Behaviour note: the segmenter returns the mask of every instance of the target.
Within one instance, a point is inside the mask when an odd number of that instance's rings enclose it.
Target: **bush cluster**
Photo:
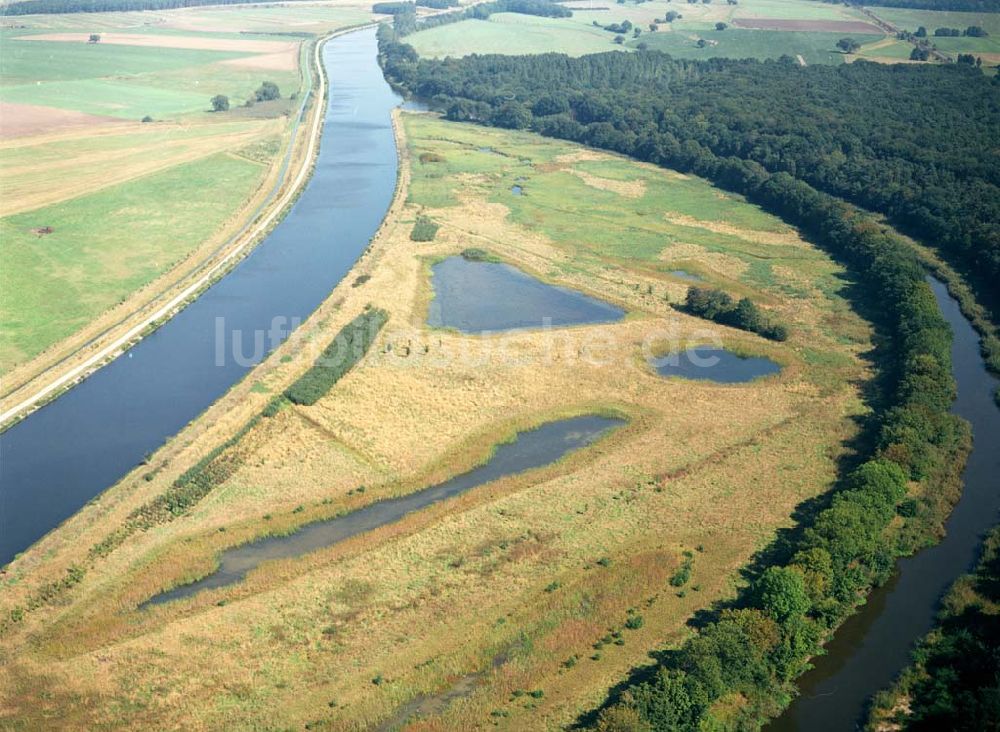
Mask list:
[[[368,308],[343,328],[324,350],[314,365],[285,391],[285,395],[292,403],[308,406],[312,405],[326,394],[332,386],[365,356],[388,317],[386,311],[376,308]]]
[[[737,302],[722,290],[698,287],[690,287],[687,293],[684,310],[689,313],[725,325],[756,333],[766,338],[777,341],[785,341],[788,337],[788,330],[786,326],[771,321],[750,299],[745,297]]]

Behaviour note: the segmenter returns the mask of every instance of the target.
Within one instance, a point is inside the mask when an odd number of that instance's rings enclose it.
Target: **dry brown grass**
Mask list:
[[[99,127],[120,127],[129,123],[118,118],[108,117],[38,105],[20,104],[0,100],[0,140],[5,141],[22,137],[47,134],[55,132],[82,128],[90,130]]]
[[[35,144],[0,144],[0,151],[17,151],[16,159],[12,154],[3,171],[3,192],[0,215],[7,216],[35,209],[91,193],[224,151],[236,151],[256,141],[281,134],[286,125],[281,119],[230,124],[202,123],[197,124],[161,123],[154,126],[123,122],[117,126],[117,135],[104,134],[96,137],[88,130],[54,141],[50,138],[37,139]]]
[[[779,377],[737,386],[659,379],[644,365],[639,344],[695,334],[706,323],[676,313],[635,284],[661,281],[642,264],[575,264],[561,245],[508,219],[504,205],[486,202],[490,178],[456,179],[460,204],[426,212],[442,225],[436,241],[419,245],[407,237],[417,210],[398,201],[379,239],[317,314],[255,373],[154,458],[152,481],[132,475],[14,563],[0,609],[21,603],[39,583],[58,576],[133,508],[161,492],[177,474],[245,421],[310,364],[310,344],[322,345],[368,302],[392,313],[371,357],[313,407],[292,407],[260,423],[237,448],[248,457],[242,469],[187,516],[130,538],[111,555],[90,565],[86,579],[60,604],[33,611],[0,645],[5,663],[0,682],[6,720],[27,725],[221,729],[295,727],[321,720],[327,730],[360,730],[393,718],[413,699],[429,696],[411,730],[557,729],[594,704],[653,648],[682,640],[690,613],[734,592],[738,569],[784,525],[797,504],[829,486],[861,405],[856,382],[867,374],[858,358],[868,331],[841,301],[815,288],[800,300],[785,302],[777,289],[755,293],[795,320],[792,341],[771,345],[740,331],[717,328],[726,344],[771,355],[787,366]],[[134,605],[168,584],[211,567],[213,552],[247,538],[427,485],[481,461],[495,441],[548,418],[612,407],[630,417],[630,425],[598,444],[541,471],[500,481],[306,557],[263,565],[244,583],[137,614]],[[539,276],[612,299],[632,312],[619,323],[479,338],[423,328],[428,297],[427,261],[478,245]],[[685,551],[694,552],[694,576],[682,595],[666,583]],[[774,271],[778,283],[807,286],[800,271]],[[841,367],[810,364],[807,350],[840,358]],[[621,630],[630,609],[645,619],[641,629]],[[620,631],[623,645],[609,644],[592,648],[610,629]],[[708,253],[692,250],[685,255],[711,267]],[[809,266],[836,268],[816,254]],[[543,697],[515,694],[539,688]]]

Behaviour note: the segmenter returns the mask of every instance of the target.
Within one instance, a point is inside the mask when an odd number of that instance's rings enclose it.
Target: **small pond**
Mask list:
[[[523,188],[520,184],[516,184],[511,187],[511,193],[516,196],[521,196],[523,192]]]
[[[685,351],[671,353],[650,360],[651,364],[661,376],[675,376],[695,380],[709,380],[718,383],[744,383],[760,377],[776,373],[781,369],[780,365],[769,359],[760,357],[742,357],[730,351],[712,346],[697,346]]]
[[[624,317],[624,311],[613,305],[572,290],[547,284],[507,264],[481,261],[470,261],[456,255],[435,264],[432,269],[432,286],[435,293],[428,312],[428,324],[434,327],[452,328],[468,333],[613,322]]]
[[[243,580],[247,574],[265,561],[294,558],[399,520],[408,514],[503,477],[552,464],[569,453],[594,443],[612,429],[625,424],[625,420],[593,415],[586,415],[546,423],[534,430],[518,433],[513,441],[499,445],[491,458],[485,464],[437,485],[406,495],[377,502],[335,518],[310,524],[287,536],[264,538],[221,553],[219,568],[213,573],[200,580],[157,595],[140,607],[159,604],[189,596],[199,591],[227,586]]]
[[[668,274],[677,278],[695,282],[702,282],[703,278],[697,275],[682,269],[668,271]]]

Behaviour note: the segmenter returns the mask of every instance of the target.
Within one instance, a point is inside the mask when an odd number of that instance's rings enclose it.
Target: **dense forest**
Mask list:
[[[982,557],[975,571],[958,580],[943,600],[937,627],[920,644],[914,653],[914,665],[903,674],[894,693],[879,697],[873,724],[887,720],[896,723],[899,729],[916,731],[952,730],[956,732],[974,732],[997,728],[1000,717],[1000,527],[986,539]],[[907,701],[905,708],[896,704],[898,695],[904,695]]]
[[[948,412],[955,393],[950,370],[950,331],[925,280],[925,272],[908,243],[873,217],[833,193],[882,211],[924,234],[967,268],[993,273],[979,283],[995,290],[1000,264],[998,169],[994,144],[999,118],[997,87],[978,71],[955,67],[888,67],[863,63],[840,67],[800,67],[791,62],[679,61],[659,53],[603,54],[573,59],[560,55],[423,60],[389,28],[380,30],[381,58],[387,77],[404,91],[419,96],[454,119],[538,131],[697,174],[744,195],[790,223],[848,267],[873,297],[865,304],[881,332],[876,360],[883,374],[883,392],[870,421],[871,441],[856,466],[795,533],[771,548],[738,600],[703,624],[691,640],[660,658],[655,674],[637,677],[587,721],[603,732],[672,729],[750,728],[781,711],[795,691],[792,684],[827,638],[873,586],[887,580],[896,558],[933,539],[960,489],[959,470],[969,445],[968,426]]]

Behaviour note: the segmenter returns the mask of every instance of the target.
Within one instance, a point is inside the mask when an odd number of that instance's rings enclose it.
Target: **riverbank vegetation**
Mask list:
[[[408,202],[317,317],[304,324],[301,343],[327,343],[368,303],[391,314],[365,360],[310,406],[285,402],[281,394],[310,365],[291,343],[250,378],[257,411],[280,401],[229,449],[241,464],[182,516],[131,535],[106,554],[85,560],[86,576],[56,603],[30,611],[0,642],[11,663],[0,683],[14,690],[16,719],[85,724],[112,709],[116,723],[219,727],[250,723],[330,726],[402,725],[412,716],[431,728],[458,729],[495,721],[512,729],[568,725],[663,642],[682,644],[688,616],[732,596],[739,571],[804,502],[828,490],[867,409],[860,386],[869,378],[870,329],[845,299],[845,271],[772,214],[701,179],[534,134],[452,123],[427,115],[403,115],[409,172]],[[161,590],[211,571],[219,550],[440,482],[481,461],[488,448],[518,430],[556,418],[609,410],[631,422],[595,448],[534,475],[509,477],[331,548],[258,568],[243,583],[140,612],[133,608]],[[494,256],[546,281],[599,296],[630,311],[620,322],[483,337],[426,329],[427,262],[462,253],[474,258]],[[167,466],[155,455],[140,477],[124,482],[59,530],[54,556],[35,563],[33,550],[12,566],[0,603],[15,604],[108,534],[109,528],[166,489],[205,454],[181,436]],[[688,343],[708,326],[725,346],[773,355],[786,367],[774,378],[738,385],[659,378],[644,363],[642,343]],[[673,273],[695,271],[708,286],[751,299],[790,325],[788,342],[778,343],[676,311],[690,284]],[[409,238],[416,215],[430,216],[440,227],[433,242]],[[242,401],[219,405],[249,419]],[[235,423],[212,434],[229,436],[243,426]]]
[[[871,730],[978,730],[995,729],[1000,722],[999,696],[1000,660],[996,652],[1000,645],[1000,529],[994,529],[984,542],[983,553],[975,570],[959,579],[943,599],[936,628],[920,642],[913,654],[913,665],[906,670],[891,691],[881,693],[876,698],[868,726]]]
[[[628,686],[597,721],[610,729],[629,714],[653,728],[699,729],[706,724],[749,725],[780,711],[790,698],[793,679],[804,670],[822,642],[874,585],[886,581],[895,558],[933,539],[960,488],[959,469],[968,448],[967,428],[948,411],[955,394],[950,369],[950,330],[940,314],[915,254],[900,237],[819,187],[898,217],[905,210],[929,226],[929,199],[953,225],[939,240],[946,255],[979,272],[1000,269],[1000,238],[992,202],[1000,202],[990,171],[974,162],[959,163],[958,150],[982,150],[995,90],[981,75],[950,85],[952,69],[899,73],[871,65],[843,72],[803,70],[788,64],[730,63],[690,64],[655,54],[531,58],[477,57],[446,63],[417,59],[386,29],[382,30],[383,58],[387,74],[399,85],[447,112],[448,117],[504,126],[532,127],[549,136],[578,140],[705,176],[741,193],[800,228],[863,279],[868,290],[878,293],[879,324],[886,336],[878,358],[886,378],[885,398],[871,421],[874,437],[865,457],[801,535],[777,548],[763,573],[733,606],[739,617],[724,614],[702,626],[697,636],[661,661],[656,679]],[[993,192],[985,210],[979,197],[970,198],[966,186],[942,200],[923,178],[931,173],[927,148],[878,158],[859,153],[851,162],[856,174],[848,187],[840,169],[805,152],[786,154],[809,129],[827,93],[845,91],[844,80],[857,74],[855,93],[877,95],[888,111],[876,124],[849,116],[829,139],[831,146],[863,138],[871,143],[886,130],[902,124],[906,98],[895,94],[916,85],[938,84],[943,99],[955,90],[979,111],[952,151],[964,177],[977,170],[974,188]],[[783,125],[784,135],[768,134],[768,122],[755,107],[765,98],[770,106],[795,75],[797,90],[804,74],[816,84],[808,103],[791,102],[801,114]],[[910,187],[910,202],[895,202],[886,176],[900,173],[921,180]],[[741,98],[744,77],[770,90],[754,101]],[[976,240],[976,248],[965,248],[957,230]],[[995,276],[976,280],[991,295]],[[779,145],[787,151],[780,162],[768,153]],[[704,126],[688,124],[695,109]],[[958,142],[952,141],[937,146],[943,153]],[[876,180],[889,188],[870,189]]]

